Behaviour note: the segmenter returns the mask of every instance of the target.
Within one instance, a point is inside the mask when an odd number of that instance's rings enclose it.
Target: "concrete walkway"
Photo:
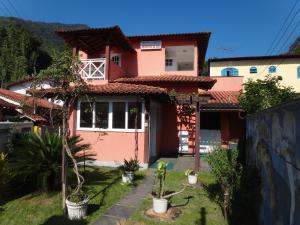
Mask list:
[[[174,166],[173,169],[174,170],[178,172],[183,172],[187,170],[188,169],[194,169],[194,166],[195,160],[194,156],[180,156],[176,157],[163,157],[158,160],[162,160],[173,163]],[[200,159],[200,171],[209,171],[210,169],[209,165],[208,165],[207,161]]]
[[[154,182],[154,176],[153,171],[149,170],[144,181],[139,185],[132,190],[122,199],[117,203],[107,210],[107,212],[97,220],[94,224],[95,225],[116,225],[117,222],[122,219],[126,219],[129,218],[138,206],[139,204],[143,202],[146,197],[152,190]]]

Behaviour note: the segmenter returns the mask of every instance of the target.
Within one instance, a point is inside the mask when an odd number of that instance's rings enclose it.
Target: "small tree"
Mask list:
[[[268,75],[265,79],[261,80],[261,79],[254,80],[250,79],[244,85],[244,92],[240,94],[239,98],[239,103],[242,107],[247,113],[254,113],[261,110],[269,108],[275,105],[279,104],[296,96],[295,93],[291,87],[285,87],[280,85],[280,82],[283,78],[279,76],[272,76]]]
[[[231,207],[230,202],[232,198],[233,193],[239,186],[241,174],[241,165],[237,162],[238,154],[238,150],[235,149],[231,150],[227,150],[220,148],[216,148],[213,152],[209,153],[207,159],[210,165],[212,173],[215,177],[217,182],[221,187],[223,194],[221,203],[223,207],[224,212],[224,216],[227,220],[227,215]]]
[[[72,161],[73,165],[73,170],[76,175],[77,179],[77,186],[72,194],[73,195],[79,195],[83,192],[81,190],[84,179],[79,173],[77,164],[76,160],[72,154],[70,147],[67,142],[67,138],[69,134],[68,123],[68,117],[75,100],[80,96],[87,87],[86,83],[82,80],[79,73],[80,65],[80,61],[76,58],[72,57],[71,52],[67,50],[61,52],[53,51],[52,56],[52,64],[47,69],[40,72],[35,81],[33,85],[39,86],[45,81],[49,82],[52,87],[56,89],[52,94],[53,99],[61,100],[63,102],[62,113],[62,158],[62,187],[63,209],[65,209],[65,202],[67,189],[66,184],[67,179],[66,162],[66,152]]]

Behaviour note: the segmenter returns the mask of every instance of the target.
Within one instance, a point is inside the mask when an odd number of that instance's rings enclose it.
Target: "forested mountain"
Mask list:
[[[36,73],[43,69],[47,68],[51,63],[51,58],[50,54],[53,49],[60,50],[64,49],[66,47],[63,40],[53,32],[58,29],[70,29],[85,28],[88,26],[82,25],[71,25],[56,23],[48,23],[27,21],[15,18],[0,17],[0,83],[3,84],[19,80]]]
[[[70,24],[54,23],[36,22],[28,20],[23,20],[18,18],[10,17],[0,17],[0,27],[12,25],[15,25],[20,26],[30,33],[35,37],[41,40],[41,49],[49,52],[51,48],[60,49],[61,49],[65,47],[65,45],[62,39],[57,36],[54,32],[55,30],[64,29],[73,29],[88,28],[88,26],[81,24]]]
[[[300,35],[291,46],[290,45],[289,52],[287,53],[292,54],[300,55]]]

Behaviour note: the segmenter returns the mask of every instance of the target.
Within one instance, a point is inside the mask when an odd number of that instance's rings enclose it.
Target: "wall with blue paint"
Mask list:
[[[285,103],[270,109],[248,116],[247,119],[246,138],[247,142],[246,150],[248,166],[255,166],[260,170],[262,183],[262,202],[260,210],[260,216],[261,224],[270,225],[293,225],[300,224],[300,98],[291,102]]]

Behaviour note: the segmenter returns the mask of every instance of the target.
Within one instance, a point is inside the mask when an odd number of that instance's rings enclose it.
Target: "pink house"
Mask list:
[[[78,55],[82,63],[80,74],[90,86],[88,94],[91,98],[79,98],[69,118],[70,133],[79,135],[92,146],[92,151],[96,152],[96,165],[118,166],[125,159],[133,158],[135,154],[135,147],[138,146],[138,158],[143,167],[147,167],[153,161],[160,156],[180,153],[189,154],[195,153],[195,133],[195,117],[194,113],[187,116],[183,112],[183,107],[170,103],[169,93],[210,96],[211,101],[201,108],[200,137],[204,137],[200,144],[204,152],[210,144],[205,142],[205,136],[210,140],[210,135],[216,135],[211,130],[218,130],[219,139],[214,140],[219,143],[235,138],[240,138],[243,127],[243,122],[239,120],[240,109],[237,103],[236,92],[222,92],[221,87],[213,91],[209,91],[216,83],[215,79],[200,76],[204,61],[210,33],[161,34],[157,35],[125,36],[119,27],[63,31],[56,31],[73,49],[73,56]],[[135,125],[137,119],[137,131]]]

